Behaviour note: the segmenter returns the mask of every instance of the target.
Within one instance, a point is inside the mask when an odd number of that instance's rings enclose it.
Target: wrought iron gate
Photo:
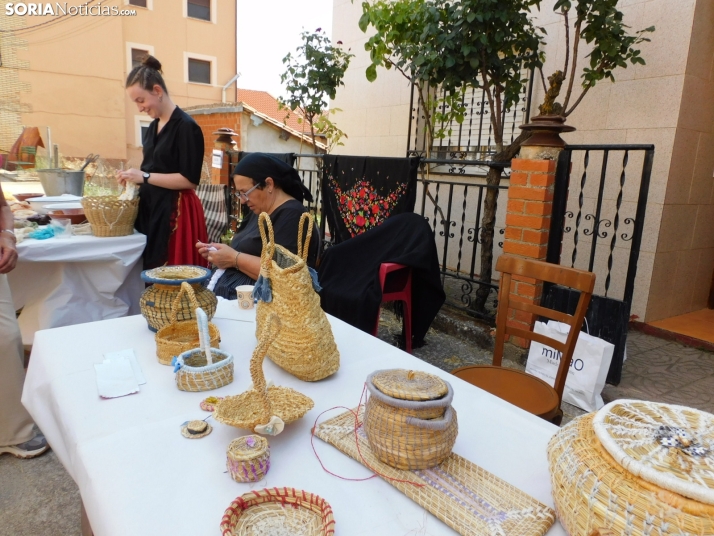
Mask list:
[[[586,318],[590,334],[615,344],[615,350],[606,382],[616,385],[620,383],[628,327],[635,289],[638,262],[643,235],[647,201],[654,154],[654,145],[570,145],[560,153],[558,162],[547,261],[595,272],[597,276],[596,287]],[[557,286],[546,286],[543,305],[572,314],[575,310],[579,293]]]

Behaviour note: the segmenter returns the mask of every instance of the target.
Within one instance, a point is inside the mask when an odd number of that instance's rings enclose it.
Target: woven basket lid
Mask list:
[[[375,387],[384,394],[396,399],[414,401],[423,401],[439,399],[447,394],[448,388],[446,382],[434,375],[419,371],[400,369],[392,369],[378,372],[373,375],[372,382]]]
[[[714,504],[714,415],[688,407],[635,400],[617,400],[602,408],[596,415],[593,421],[594,430],[602,445],[624,469],[657,486],[707,504]]]

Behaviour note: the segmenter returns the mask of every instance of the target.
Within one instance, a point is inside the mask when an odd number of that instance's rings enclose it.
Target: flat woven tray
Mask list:
[[[407,483],[390,480],[386,481],[452,528],[463,535],[516,536],[543,536],[555,522],[555,512],[520,490],[465,459],[453,453],[441,464],[435,468],[415,471],[406,471],[395,469],[380,462],[371,451],[361,426],[358,430],[359,445],[361,456],[357,450],[354,435],[354,415],[350,412],[346,412],[315,427],[315,435],[364,465],[361,457],[376,471],[391,478],[424,484],[420,487]],[[359,416],[362,423],[363,411],[361,407]]]

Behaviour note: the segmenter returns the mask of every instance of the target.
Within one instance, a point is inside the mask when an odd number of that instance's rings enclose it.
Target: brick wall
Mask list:
[[[210,166],[212,152],[216,136],[212,133],[221,128],[230,128],[239,135],[233,138],[239,149],[242,147],[240,138],[241,126],[241,112],[231,112],[229,113],[199,114],[191,115],[202,130],[204,138],[204,159],[208,161]]]
[[[503,253],[521,257],[544,261],[547,253],[547,245],[550,227],[555,179],[556,160],[539,160],[513,159],[512,162],[504,238]],[[539,304],[542,293],[542,284],[533,279],[513,277],[510,300]],[[508,324],[522,329],[531,330],[536,319],[535,315],[521,311],[510,311]],[[529,341],[513,336],[510,342],[525,348],[529,346]]]

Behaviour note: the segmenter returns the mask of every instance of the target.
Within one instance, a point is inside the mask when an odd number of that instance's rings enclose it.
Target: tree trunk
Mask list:
[[[500,181],[502,176],[502,168],[491,167],[487,175],[487,191],[485,196],[480,235],[481,243],[481,267],[479,277],[481,281],[491,282],[493,271],[493,248],[497,207]],[[494,156],[493,161],[500,163],[509,163],[518,153],[520,148],[531,135],[531,131],[524,131],[508,146]],[[487,313],[485,306],[492,288],[481,283],[476,292],[476,297],[470,308],[480,313]]]

